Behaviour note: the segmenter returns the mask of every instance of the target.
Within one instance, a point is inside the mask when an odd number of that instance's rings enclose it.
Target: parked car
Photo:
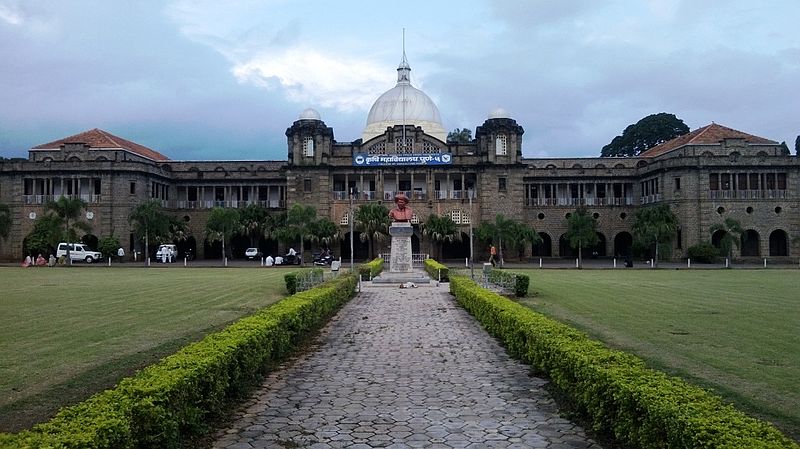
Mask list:
[[[256,259],[260,259],[263,255],[263,253],[257,248],[247,248],[245,252],[245,256],[246,258],[251,260]]]
[[[173,244],[163,244],[158,247],[156,254],[156,260],[163,262],[173,262],[177,261],[177,257],[178,253],[177,246]]]
[[[63,242],[58,245],[56,253],[56,258],[65,257],[67,253],[67,249],[69,246],[70,258],[73,261],[84,261],[87,263],[93,263],[94,261],[102,259],[102,253],[92,250],[86,245],[82,243],[65,243]]]

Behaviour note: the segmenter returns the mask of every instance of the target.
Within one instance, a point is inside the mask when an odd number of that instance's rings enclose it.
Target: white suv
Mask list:
[[[56,253],[56,257],[59,258],[67,255],[67,248],[69,247],[71,261],[85,261],[87,264],[102,259],[102,255],[100,252],[91,250],[88,246],[82,243],[65,243],[61,242],[58,246]]]

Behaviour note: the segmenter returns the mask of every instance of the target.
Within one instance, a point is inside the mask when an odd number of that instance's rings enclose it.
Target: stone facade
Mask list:
[[[0,162],[0,201],[11,207],[12,221],[9,238],[0,242],[0,258],[13,261],[23,258],[23,240],[44,212],[44,203],[61,195],[76,195],[88,200],[94,237],[117,236],[129,252],[142,247],[132,239],[128,215],[137,204],[154,197],[161,200],[168,211],[188,223],[195,252],[200,257],[211,256],[211,245],[205,244],[204,224],[211,207],[241,207],[254,202],[277,214],[297,203],[314,205],[320,214],[342,225],[343,242],[337,253],[349,257],[348,213],[352,196],[353,207],[372,201],[390,206],[396,191],[405,191],[415,212],[415,252],[423,239],[417,226],[431,214],[450,215],[467,235],[470,220],[474,227],[500,214],[531,224],[545,239],[545,245],[526,249],[524,257],[571,257],[571,250],[559,240],[566,231],[566,216],[584,204],[597,219],[602,241],[596,249],[599,256],[623,255],[630,251],[632,222],[637,209],[649,204],[668,203],[680,219],[680,236],[673,241],[672,258],[682,258],[691,245],[711,240],[708,228],[730,216],[740,221],[755,239],[736,252],[736,256],[784,258],[800,255],[800,246],[791,242],[800,232],[800,170],[797,157],[784,154],[780,144],[713,124],[633,158],[522,158],[522,127],[511,118],[490,118],[477,128],[472,143],[445,143],[425,133],[420,127],[397,125],[368,141],[336,142],[333,129],[317,118],[301,118],[286,129],[288,157],[283,161],[176,161],[128,141],[116,146],[94,142],[92,131],[31,149],[28,160]],[[354,161],[357,154],[375,155],[434,154],[450,155],[448,164],[359,166]],[[444,257],[464,257],[466,243],[446,248]],[[250,245],[233,243],[236,252]]]

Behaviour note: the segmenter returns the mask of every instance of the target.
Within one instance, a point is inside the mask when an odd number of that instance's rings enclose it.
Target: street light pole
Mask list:
[[[473,221],[472,198],[472,190],[468,190],[469,200],[469,232],[470,254],[470,269],[471,279],[474,279],[474,263],[473,240]]]
[[[352,188],[350,188],[349,193],[349,204],[348,219],[350,231],[350,272],[352,273],[354,270],[354,245],[353,224],[354,220],[353,205],[353,197]]]

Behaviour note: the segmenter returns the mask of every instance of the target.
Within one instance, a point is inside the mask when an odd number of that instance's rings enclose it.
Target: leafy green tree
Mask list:
[[[259,238],[267,233],[268,219],[268,214],[267,209],[256,204],[251,204],[240,210],[239,223],[239,231],[241,234],[249,237],[251,247],[257,247]]]
[[[6,204],[0,202],[0,238],[6,240],[10,231],[11,223],[11,216],[10,207]]]
[[[740,249],[741,243],[746,236],[745,231],[738,220],[728,217],[721,223],[716,223],[711,226],[709,231],[712,235],[718,231],[722,231],[720,242],[720,253],[725,255],[732,265],[732,255],[733,245]]]
[[[610,143],[602,148],[601,157],[635,156],[657,145],[687,133],[691,130],[686,125],[673,114],[660,113],[650,115],[627,127],[620,136],[616,136]]]
[[[131,212],[129,216],[129,221],[133,226],[134,235],[138,238],[144,240],[145,248],[145,261],[149,256],[149,242],[150,236],[154,236],[158,241],[169,235],[170,218],[164,211],[161,201],[157,199],[152,199],[136,206]]]
[[[327,217],[321,217],[313,223],[313,226],[310,239],[314,242],[318,242],[327,247],[330,247],[332,243],[340,239],[340,230],[338,226]]]
[[[40,218],[37,219],[32,230],[25,238],[25,247],[24,249],[26,253],[50,253],[52,249],[56,247],[61,240],[63,229],[63,224],[60,218],[54,214],[46,214]]]
[[[370,259],[374,258],[374,246],[375,242],[383,242],[388,236],[388,229],[391,222],[388,215],[389,211],[385,206],[375,203],[368,203],[360,206],[356,209],[354,216],[354,226],[360,233],[360,238],[362,242],[368,242],[368,250]]]
[[[300,248],[301,264],[305,264],[301,257],[304,252],[304,244],[305,240],[313,240],[317,213],[315,207],[299,204],[294,204],[289,210],[286,215],[285,224],[282,228],[277,229],[275,233],[279,241],[288,242],[293,242],[300,241]]]
[[[588,210],[585,206],[581,206],[573,213],[570,216],[567,220],[568,227],[566,235],[571,247],[578,249],[578,267],[582,269],[582,248],[589,247],[596,245],[599,240],[596,230],[597,224],[596,219],[589,214]]]
[[[463,129],[457,128],[449,133],[448,132],[447,139],[447,143],[468,143],[472,141],[472,130],[465,128]]]
[[[112,235],[103,238],[98,241],[98,246],[97,250],[101,252],[105,257],[110,258],[116,255],[119,247],[120,249],[120,243],[118,238]]]
[[[658,204],[644,207],[636,212],[632,229],[634,235],[634,239],[645,247],[654,247],[655,251],[654,264],[658,267],[659,257],[659,249],[663,244],[668,249],[668,245],[676,233],[678,224],[678,219],[667,204]]]
[[[494,222],[483,222],[475,231],[476,236],[481,240],[492,243],[497,243],[499,262],[501,269],[504,265],[504,242],[512,248],[518,245],[528,233],[527,232],[521,233],[522,228],[519,223],[500,214],[497,214]]]
[[[55,201],[49,201],[45,206],[45,210],[50,211],[56,215],[61,223],[59,241],[70,242],[74,242],[78,241],[78,230],[86,234],[91,230],[91,226],[87,223],[79,220],[81,213],[86,207],[87,203],[79,198],[72,198],[61,196]],[[72,262],[69,246],[67,246],[66,259],[71,266]]]
[[[222,245],[222,252],[223,260],[226,256],[226,240],[228,242],[237,229],[239,224],[239,213],[238,209],[216,207],[212,209],[206,224],[206,234],[211,242],[221,241]]]
[[[449,216],[439,216],[435,214],[431,214],[422,226],[422,234],[429,239],[430,249],[431,254],[433,254],[434,244],[438,244],[438,253],[440,259],[442,256],[442,245],[446,242],[452,243],[461,240],[461,233],[456,224]]]

